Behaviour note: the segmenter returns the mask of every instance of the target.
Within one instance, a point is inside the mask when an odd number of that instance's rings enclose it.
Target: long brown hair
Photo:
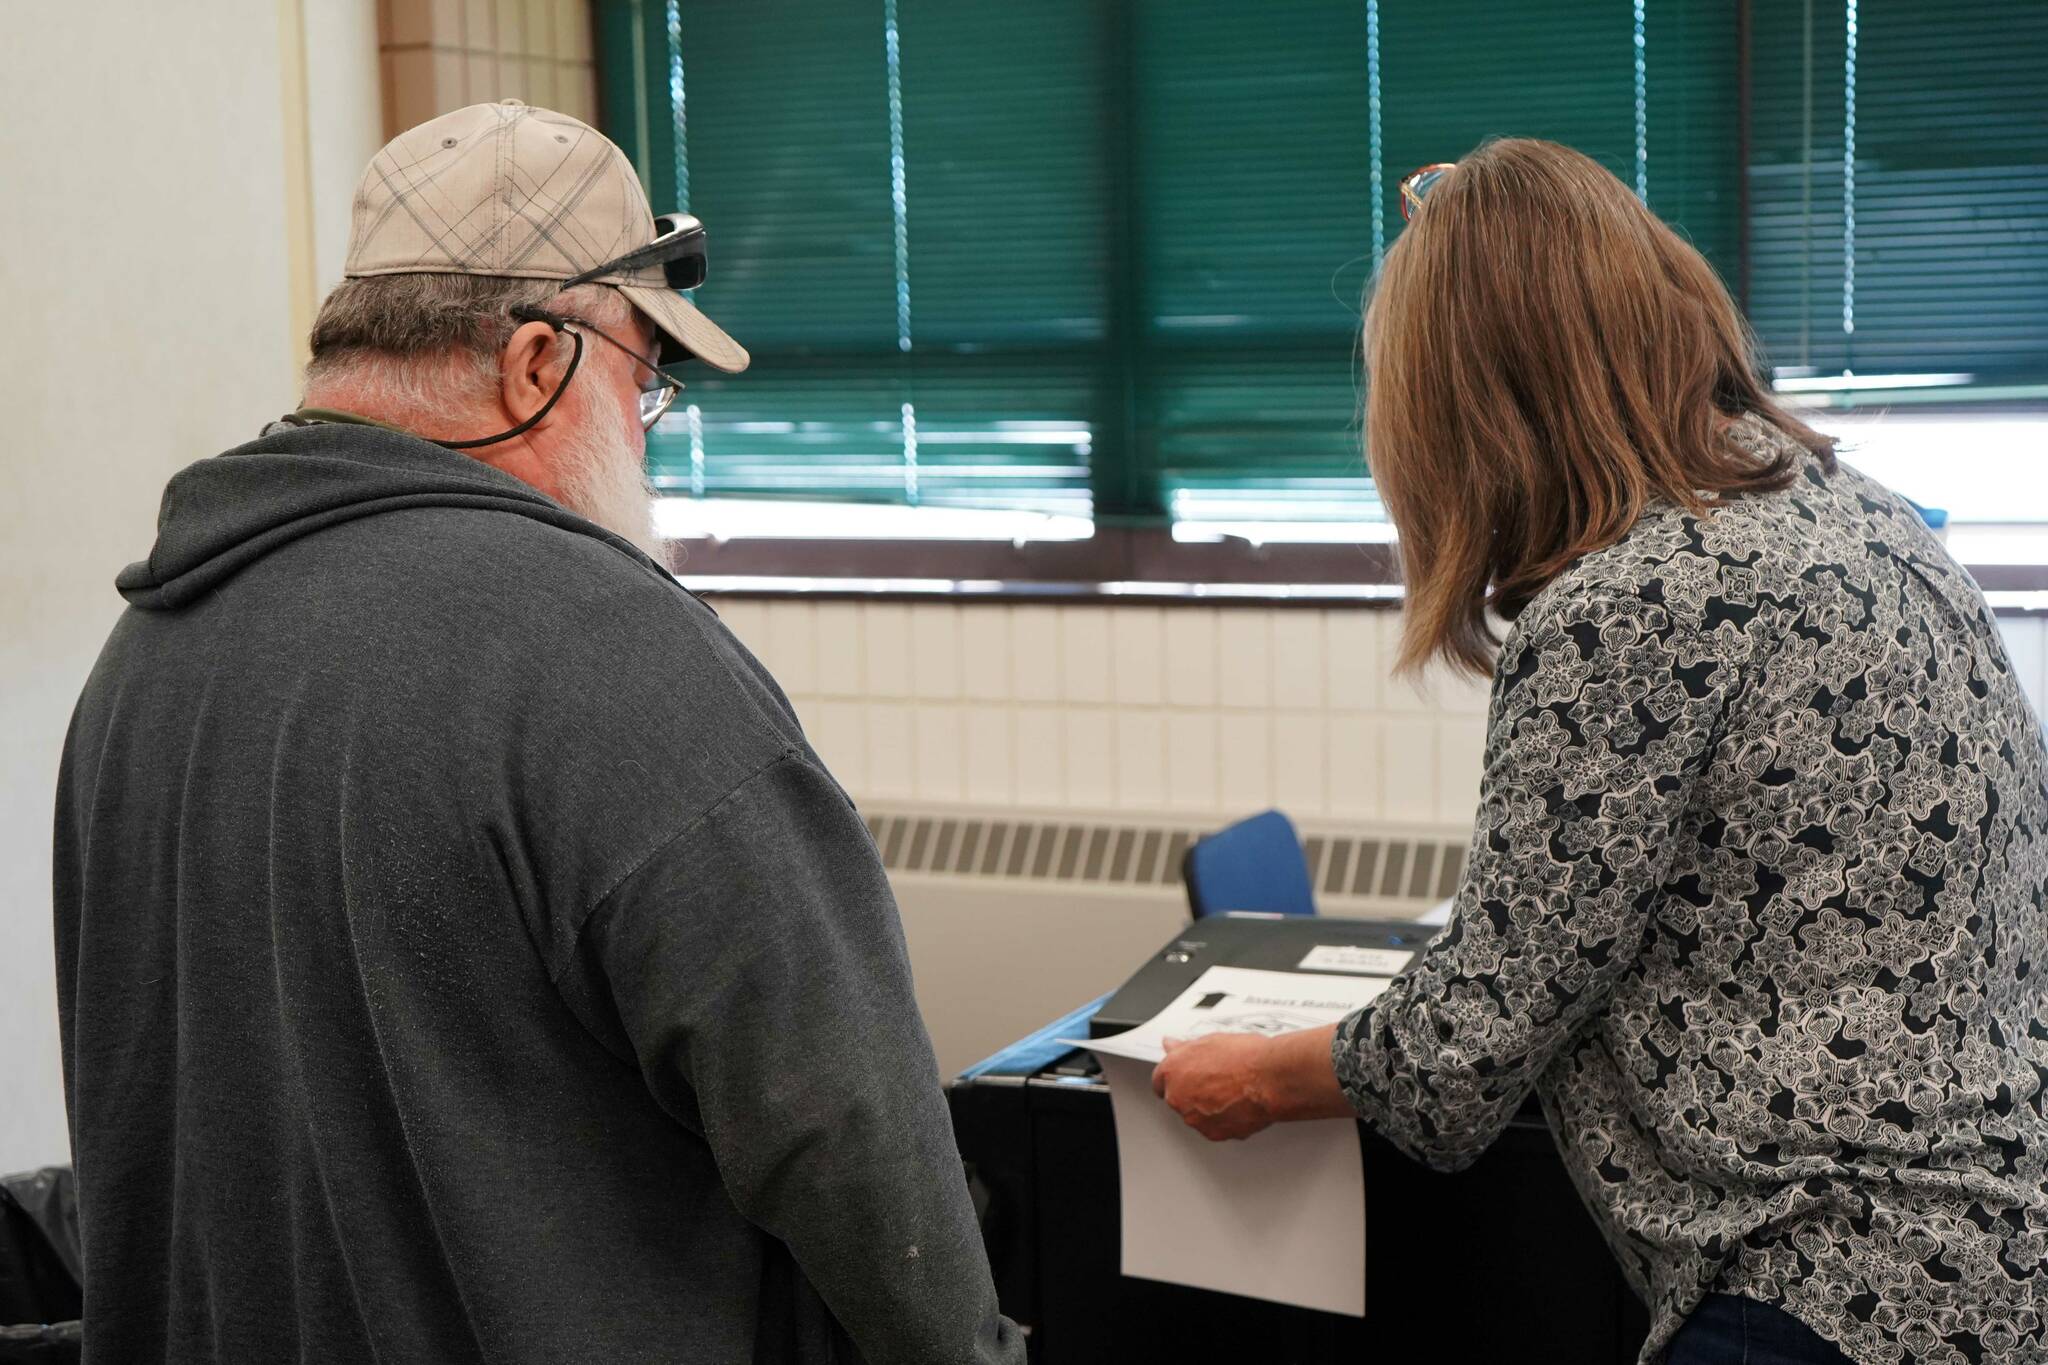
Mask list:
[[[1579,557],[1619,540],[1655,497],[1702,511],[1727,494],[1785,487],[1797,473],[1798,451],[1760,462],[1725,439],[1728,418],[1757,413],[1831,466],[1832,442],[1790,416],[1770,396],[1749,331],[1710,265],[1605,169],[1577,151],[1539,140],[1503,139],[1482,145],[1436,185],[1384,261],[1366,318],[1367,430],[1370,467],[1398,531],[1408,601],[1399,667],[1415,671],[1435,656],[1478,673],[1488,672],[1496,643],[1488,612],[1511,620],[1555,576]]]

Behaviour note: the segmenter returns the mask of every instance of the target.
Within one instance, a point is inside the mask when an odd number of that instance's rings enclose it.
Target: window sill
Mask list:
[[[670,567],[686,585],[701,593],[732,597],[992,600],[1007,603],[1035,602],[1213,606],[1239,604],[1281,607],[1398,607],[1401,597],[1397,549],[1391,544],[1254,544],[1237,538],[1201,543],[1176,542],[1165,528],[1101,528],[1088,540],[1023,543],[975,541],[802,539],[670,540]],[[1968,566],[1998,614],[2048,614],[2048,563],[1989,563]]]

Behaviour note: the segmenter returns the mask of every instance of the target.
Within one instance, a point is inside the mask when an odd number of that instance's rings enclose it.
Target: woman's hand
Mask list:
[[[1269,1126],[1277,1116],[1264,1096],[1263,1077],[1272,1040],[1253,1034],[1216,1034],[1190,1041],[1167,1039],[1165,1045],[1167,1056],[1154,1070],[1153,1091],[1181,1115],[1185,1122],[1213,1141],[1247,1138]]]
[[[1153,1088],[1189,1125],[1213,1141],[1247,1138],[1277,1121],[1352,1116],[1352,1108],[1337,1079],[1331,1054],[1336,1025],[1268,1037],[1254,1034],[1216,1034],[1190,1041],[1167,1040],[1167,1057],[1154,1069]]]

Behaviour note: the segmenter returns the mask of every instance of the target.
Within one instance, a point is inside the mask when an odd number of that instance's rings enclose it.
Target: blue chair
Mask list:
[[[1315,916],[1316,912],[1307,861],[1295,827],[1282,812],[1271,810],[1231,825],[1190,845],[1183,860],[1183,875],[1193,919],[1233,911]]]
[[[1919,515],[1926,527],[1939,535],[1946,530],[1949,517],[1947,509],[1926,507],[1909,498],[1905,500]]]

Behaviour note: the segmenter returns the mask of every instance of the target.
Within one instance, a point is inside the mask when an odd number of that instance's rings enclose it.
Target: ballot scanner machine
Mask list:
[[[961,1074],[947,1089],[1003,1311],[1028,1329],[1031,1358],[1040,1365],[1135,1361],[1299,1363],[1554,1359],[1597,1364],[1633,1362],[1647,1331],[1647,1314],[1624,1280],[1565,1172],[1545,1121],[1532,1100],[1472,1168],[1447,1176],[1418,1165],[1362,1126],[1366,1214],[1367,1312],[1361,1319],[1122,1276],[1117,1148],[1108,1090],[1093,1055],[1058,1039],[1110,1036],[1153,1017],[1213,965],[1292,971],[1316,948],[1419,949],[1433,929],[1397,922],[1227,916],[1196,921],[1155,952],[1117,992],[1050,1023]]]

